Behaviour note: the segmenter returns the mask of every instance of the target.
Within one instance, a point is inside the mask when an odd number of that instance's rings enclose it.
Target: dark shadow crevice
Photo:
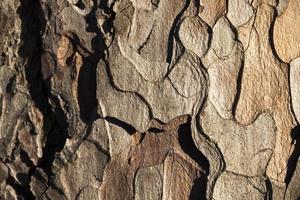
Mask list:
[[[195,200],[197,199],[202,200],[206,199],[206,194],[208,177],[209,167],[209,162],[205,156],[203,155],[201,151],[199,151],[195,144],[192,136],[191,125],[191,118],[189,118],[188,122],[185,124],[180,125],[178,132],[178,137],[179,143],[183,151],[192,159],[197,163],[199,167],[203,169],[207,174],[202,174],[200,178],[194,180],[194,184],[191,191],[189,199],[191,200]]]
[[[265,196],[265,200],[272,200],[273,198],[273,191],[272,184],[269,178],[268,177],[265,181],[267,191],[267,195]]]
[[[17,12],[19,14],[21,21],[21,37],[22,45],[18,53],[23,60],[23,64],[25,69],[25,77],[28,83],[28,87],[30,96],[35,105],[43,115],[43,129],[45,136],[45,145],[43,149],[43,156],[39,161],[37,166],[32,166],[28,172],[29,181],[36,167],[40,167],[49,177],[53,174],[51,169],[55,156],[55,154],[61,150],[65,143],[68,136],[68,123],[65,115],[56,97],[51,94],[51,86],[49,82],[44,79],[42,69],[43,40],[42,36],[44,33],[46,26],[46,19],[41,4],[39,0],[22,0]],[[33,195],[30,190],[29,182],[25,185],[15,191],[25,199],[32,199]],[[55,102],[55,106],[53,109],[48,100]],[[8,181],[12,184],[14,184],[12,180]],[[23,193],[22,190],[28,191]]]
[[[104,119],[108,122],[119,127],[123,129],[130,135],[132,135],[138,131],[131,125],[119,119],[114,117],[106,116]]]
[[[24,187],[17,183],[13,177],[11,176],[10,175],[6,181],[6,184],[11,186],[16,192],[20,197],[18,199],[34,200],[35,198],[31,191],[30,192],[30,187]]]
[[[150,127],[147,131],[147,132],[156,133],[161,133],[165,131],[165,130],[153,127]]]
[[[208,161],[209,165],[209,171],[205,172],[208,174],[206,175],[210,177],[208,180],[207,185],[206,195],[207,199],[212,199],[213,192],[215,185],[216,182],[221,173],[225,170],[225,160],[220,149],[216,143],[212,141],[202,128],[200,123],[198,122],[201,122],[201,113],[204,109],[206,105],[205,103],[201,104],[199,107],[197,115],[195,116],[194,127],[197,131],[199,135],[199,139],[203,148],[210,149],[206,151],[209,152],[207,156]],[[206,96],[204,101],[203,102],[207,102],[207,96]]]
[[[97,26],[97,22],[95,12],[98,6],[94,6],[92,10],[85,18],[85,20],[88,26],[86,30],[87,32],[96,33],[96,35],[91,41],[92,50],[93,52],[86,57],[83,58],[83,64],[80,69],[78,81],[78,100],[80,112],[80,116],[81,120],[85,123],[91,123],[95,118],[98,106],[97,102],[96,93],[97,88],[96,83],[96,73],[97,65],[100,59],[103,58],[105,49],[105,44],[103,40],[102,34]]]
[[[242,90],[243,78],[243,74],[245,65],[244,61],[245,62],[244,54],[243,53],[243,57],[241,61],[241,65],[238,73],[236,84],[236,94],[233,101],[232,108],[232,114],[235,118],[236,114],[237,109],[241,94]]]
[[[188,9],[191,0],[186,0],[186,2],[183,8],[179,13],[174,20],[174,21],[170,30],[168,40],[167,46],[168,52],[166,60],[166,62],[170,64],[172,63],[173,55],[174,37],[176,34],[175,35],[176,27],[177,27],[180,20],[184,14],[184,12]]]
[[[285,179],[286,187],[286,189],[289,185],[296,169],[297,165],[300,155],[300,125],[296,125],[291,131],[292,145],[293,143],[295,147],[293,151],[288,160],[287,167],[287,171]]]
[[[201,177],[195,180],[193,184],[193,185],[189,198],[189,200],[205,200],[207,199],[206,196],[207,180],[207,176],[201,176]]]
[[[269,34],[269,44],[273,54],[277,60],[278,60],[282,63],[285,63],[279,56],[276,50],[274,42],[274,29],[276,18],[278,17],[278,13],[276,9],[274,7],[273,20],[272,22],[271,22],[268,34]]]
[[[106,58],[107,44],[106,46],[104,34],[109,33],[112,29],[113,25],[113,21],[115,16],[114,12],[112,8],[108,6],[108,0],[103,0],[99,4],[94,0],[94,5],[91,11],[88,15],[84,17],[87,25],[86,32],[91,33],[96,33],[96,35],[91,41],[92,52],[88,56],[83,58],[83,65],[80,70],[79,74],[78,85],[78,99],[80,110],[80,116],[83,122],[91,125],[96,118],[97,114],[98,103],[96,95],[97,87],[96,78],[96,74],[97,66],[100,60],[105,60]],[[98,26],[96,15],[97,9],[103,10],[109,17],[102,26],[102,31]],[[101,32],[105,30],[105,33]]]

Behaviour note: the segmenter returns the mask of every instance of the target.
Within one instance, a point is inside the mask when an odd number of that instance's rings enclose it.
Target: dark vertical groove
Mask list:
[[[206,173],[208,174],[210,178],[209,178],[207,183],[206,198],[208,199],[212,199],[213,192],[215,184],[218,178],[225,168],[225,160],[220,149],[217,144],[212,141],[211,140],[208,135],[206,135],[200,124],[201,119],[201,115],[200,115],[204,108],[206,104],[204,103],[200,105],[197,106],[199,107],[193,123],[193,127],[192,128],[196,129],[199,135],[199,138],[201,142],[201,145],[203,149],[205,148],[210,149],[211,154],[210,152],[209,158],[207,155],[203,155],[207,157],[209,164],[209,171]],[[207,102],[207,94],[206,92],[206,96],[203,102]],[[211,169],[215,169],[214,171]]]
[[[13,177],[11,176],[10,175],[6,181],[6,184],[10,185],[16,192],[18,196],[26,200],[34,200],[35,198],[31,191],[30,191],[29,187],[24,187],[17,183]]]
[[[181,147],[184,152],[188,155],[202,168],[206,171],[209,171],[209,164],[207,158],[200,152],[196,146],[192,137],[191,124],[191,120],[190,118],[186,124],[184,124],[180,125],[178,132],[178,139]]]
[[[47,139],[43,151],[43,158],[39,161],[39,165],[49,176],[51,173],[51,166],[55,156],[55,153],[62,149],[68,136],[68,124],[64,113],[59,103],[57,98],[51,95],[51,86],[49,82],[44,80],[41,70],[42,64],[41,58],[43,51],[43,44],[42,35],[45,30],[46,22],[44,14],[39,0],[30,1],[28,0],[21,0],[21,6],[18,11],[22,22],[22,32],[21,37],[23,44],[19,52],[19,54],[23,59],[27,61],[25,68],[26,79],[29,85],[29,92],[33,101],[42,113],[44,118],[43,125],[43,130],[45,133]],[[52,110],[51,106],[48,102],[48,98],[54,101],[57,106]]]
[[[186,124],[180,125],[178,132],[178,137],[179,143],[183,151],[192,159],[198,164],[198,166],[208,173],[209,171],[209,163],[207,159],[198,149],[195,144],[192,136],[191,123],[191,119],[190,117],[188,121]],[[194,180],[193,186],[189,197],[190,200],[202,200],[206,199],[206,194],[208,178],[208,174],[202,174],[198,179]]]
[[[108,32],[113,28],[113,22],[115,15],[112,9],[112,7],[108,7],[108,0],[104,1],[100,1],[100,3],[94,2],[95,6],[93,7],[91,12],[86,16],[85,15],[85,19],[87,26],[86,32],[96,33],[96,36],[91,40],[91,44],[93,52],[88,56],[83,59],[83,65],[80,70],[79,74],[78,85],[78,99],[80,110],[80,116],[83,122],[91,125],[97,116],[97,111],[98,103],[96,95],[97,86],[96,83],[96,72],[97,66],[100,60],[101,59],[105,60],[105,53],[108,47],[106,46],[104,36],[97,24],[96,11],[99,8],[111,17],[103,23],[103,31]]]
[[[80,116],[83,122],[87,123],[91,123],[95,117],[97,108],[96,89],[96,71],[97,65],[100,59],[104,57],[105,45],[102,34],[97,25],[97,20],[95,14],[97,7],[97,3],[91,11],[85,18],[86,23],[88,27],[87,27],[86,31],[89,32],[96,33],[96,36],[91,40],[92,52],[89,56],[83,58],[83,65],[80,70],[79,74],[78,83],[78,100],[80,111]]]
[[[295,147],[293,151],[288,160],[287,167],[287,171],[285,179],[286,187],[288,187],[291,180],[297,167],[298,162],[300,155],[300,136],[299,138],[300,132],[300,125],[296,125],[291,131],[292,145],[294,142],[295,146]]]
[[[240,69],[238,73],[236,84],[236,92],[237,92],[234,98],[233,104],[232,107],[232,113],[234,117],[236,116],[236,112],[239,100],[240,100],[241,93],[243,81],[242,82],[243,77],[244,67],[245,67],[244,62],[245,62],[244,57],[244,53],[243,55],[243,59],[242,57]]]
[[[27,1],[29,0],[20,0],[20,6],[17,11],[20,17],[22,23],[21,26],[21,35],[22,45],[19,51],[19,55],[23,58],[23,63],[27,62],[24,67],[25,67],[25,73],[26,79],[29,85],[29,91],[32,99],[44,115],[49,111],[49,106],[47,105],[47,101],[45,87],[41,82],[43,82],[40,69],[41,61],[42,44],[40,32],[45,29],[44,22],[40,20],[44,18],[40,16],[42,14],[41,10],[40,2],[37,0]],[[18,195],[25,199],[35,199],[34,195],[30,190],[29,181],[30,183],[30,174],[27,174],[29,180],[23,185],[19,185],[11,176],[6,182],[13,187]]]
[[[278,55],[275,48],[274,39],[273,34],[274,36],[274,27],[276,19],[278,16],[277,10],[274,7],[273,11],[274,9],[273,17],[273,21],[271,22],[268,34],[269,34],[269,44],[273,54],[276,58],[277,59],[282,63],[285,63]]]
[[[265,200],[272,200],[273,198],[273,193],[272,184],[270,180],[269,179],[268,177],[265,182],[266,183],[267,195],[265,196]]]
[[[28,183],[24,185],[19,185],[12,180],[7,181],[16,189],[17,193],[25,199],[34,199],[34,196],[30,190],[30,185],[29,185],[31,177],[36,167],[43,169],[48,176],[52,175],[51,167],[55,157],[56,152],[60,151],[64,145],[68,135],[68,125],[65,114],[63,112],[56,98],[51,95],[51,87],[49,83],[43,79],[42,70],[42,63],[43,43],[42,36],[45,30],[46,24],[44,13],[39,0],[21,0],[17,13],[19,14],[21,21],[21,37],[22,45],[18,53],[23,60],[23,64],[25,69],[25,74],[29,87],[28,87],[31,98],[35,105],[41,112],[43,116],[43,129],[46,139],[45,146],[43,149],[43,156],[39,161],[38,166],[32,166],[27,175],[29,179]],[[52,99],[57,104],[53,111],[48,101],[48,99]],[[23,189],[26,192],[22,192]]]
[[[173,56],[173,50],[174,40],[175,32],[177,25],[184,13],[187,9],[189,7],[190,3],[191,0],[186,0],[186,5],[185,3],[184,7],[176,17],[170,31],[168,38],[168,49],[167,53],[168,53],[166,61],[167,63],[171,64]]]

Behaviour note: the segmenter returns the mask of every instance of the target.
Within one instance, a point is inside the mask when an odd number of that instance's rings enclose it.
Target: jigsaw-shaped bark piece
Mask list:
[[[300,29],[297,25],[296,27],[295,25],[300,23],[300,2],[297,0],[289,0],[286,8],[282,13],[282,14],[275,19],[273,34],[274,45],[275,47],[276,52],[281,59],[285,62],[288,63],[292,60],[300,56]]]
[[[201,114],[200,121],[204,131],[218,146],[223,154],[227,170],[247,176],[263,176],[266,171],[267,165],[271,157],[275,143],[275,133],[276,129],[275,124],[271,116],[265,113],[259,116],[251,125],[243,126],[232,120],[225,120],[219,116],[212,104],[209,101],[205,108]]]
[[[213,199],[217,200],[221,200],[225,198],[228,199],[235,200],[239,199],[256,200],[263,200],[267,198],[267,186],[263,177],[250,177],[240,176],[236,174],[229,172],[225,171],[220,177],[217,181],[215,189]]]
[[[201,0],[200,3],[200,11],[199,15],[201,19],[202,19],[211,27],[213,27],[220,17],[225,16],[227,9],[227,1],[225,0]]]
[[[161,198],[163,194],[163,164],[153,166],[149,167],[141,168],[137,171],[134,182],[135,188],[135,200],[142,200],[146,199],[157,200],[161,200]]]
[[[178,133],[180,126],[187,123],[188,117],[186,116],[181,116],[173,120],[164,126],[163,127],[165,131],[158,133],[153,133],[149,132],[143,133],[137,133],[132,135],[133,143],[118,156],[112,157],[105,170],[103,179],[103,183],[100,190],[101,198],[106,199],[134,199],[135,193],[136,192],[133,188],[134,178],[137,170],[146,169],[148,170],[153,167],[164,164],[164,177],[163,175],[164,189],[162,199],[172,199],[176,197],[173,195],[180,195],[180,199],[188,199],[195,181],[204,175],[201,166],[189,157],[183,149],[185,148],[180,141],[180,137],[190,137],[190,136],[184,134],[191,134],[187,132]],[[159,179],[162,175],[158,172],[155,176]],[[161,189],[156,187],[158,194]],[[203,188],[203,194],[197,194],[200,195],[204,195],[205,189]],[[182,136],[178,134],[183,134]]]
[[[249,0],[229,0],[228,3],[228,12],[226,15],[232,24],[236,27],[240,26],[248,22],[250,19],[254,14],[254,9],[251,5]]]
[[[126,39],[127,35],[144,30],[143,34],[147,33],[149,28],[147,24],[136,25],[135,17],[129,7],[121,13],[117,13],[115,24],[117,32],[116,41],[113,42],[109,49],[109,64],[108,69],[111,74],[111,83],[122,92],[127,93],[133,93],[138,95],[148,103],[154,117],[166,123],[177,116],[185,114],[192,114],[194,105],[198,101],[203,102],[206,88],[206,73],[201,67],[201,62],[198,56],[189,51],[179,53],[171,67],[165,60],[156,59],[148,60],[144,58],[141,50],[133,49],[142,43],[131,44],[131,39]],[[203,21],[196,17],[189,17],[192,19],[197,19],[201,21],[198,28],[206,30],[207,27]],[[190,30],[186,28],[178,27],[181,34],[187,36]],[[188,8],[185,8],[187,13],[196,14],[190,10],[196,6],[191,3]],[[160,1],[158,7],[166,5],[164,1]],[[208,33],[202,38],[208,43]],[[175,41],[172,52],[176,52],[177,47]],[[132,125],[130,121],[124,118],[118,118]],[[179,7],[171,12],[178,12],[180,5],[176,5]],[[146,44],[153,42],[148,37]],[[134,126],[137,130],[143,132],[144,130]],[[184,20],[183,25],[186,21],[191,24],[190,20]],[[144,8],[146,4],[141,4],[145,12]],[[135,12],[140,9],[142,8],[137,8]],[[195,28],[194,32],[199,30]],[[149,37],[153,34],[151,31]],[[157,51],[152,48],[151,51]],[[160,18],[156,20],[164,20]],[[205,53],[206,49],[205,50],[201,53]]]
[[[209,47],[209,43],[210,37],[209,30],[207,24],[198,17],[187,17],[185,18],[184,18],[180,25],[178,33],[180,41],[181,41],[185,48],[191,51],[192,51],[200,58],[206,53]]]
[[[290,132],[294,124],[294,119],[291,113],[289,92],[288,71],[288,66],[277,59],[270,44],[269,33],[274,16],[274,8],[266,4],[262,4],[257,9],[255,20],[249,23],[254,25],[242,27],[239,31],[240,38],[244,46],[245,52],[244,68],[243,73],[241,87],[241,92],[236,111],[236,117],[237,121],[243,124],[251,124],[260,113],[267,111],[271,113],[275,121],[277,129],[276,136],[276,142],[273,155],[268,167],[267,175],[271,178],[279,182],[283,183],[286,172],[286,165],[292,149],[291,143]]]
[[[204,66],[208,69],[209,79],[209,92],[208,96],[209,100],[213,103],[219,113],[224,119],[228,119],[232,118],[233,108],[235,99],[238,92],[238,80],[240,72],[242,66],[243,54],[243,50],[242,46],[236,39],[236,37],[233,31],[230,27],[230,24],[226,18],[220,18],[215,25],[213,29],[213,34],[212,38],[211,47],[206,55],[202,59]]]
[[[170,39],[174,33],[174,27],[177,22],[176,20],[188,7],[188,3],[183,0],[180,0],[175,3],[171,0],[160,0],[156,7],[152,4],[150,0],[140,0],[133,4],[135,10],[133,16],[132,20],[132,24],[129,31],[128,36],[129,45],[135,47],[139,47],[135,50],[140,52],[140,57],[151,62],[157,62],[164,63],[166,62],[169,51],[173,51],[169,47]],[[140,21],[144,19],[147,14],[147,20],[150,24]],[[146,66],[135,66],[138,68],[146,68]],[[153,69],[154,70],[162,71],[162,69],[157,69]],[[165,64],[159,67],[164,68]],[[142,36],[139,36],[141,32]],[[137,42],[141,42],[138,45]],[[153,65],[157,68],[158,66]]]
[[[73,160],[65,166],[61,168],[57,175],[58,175],[57,180],[61,183],[65,196],[69,199],[75,199],[78,193],[79,195],[82,189],[88,187],[95,188],[94,193],[89,195],[94,196],[98,194],[97,188],[99,188],[101,184],[104,170],[106,164],[108,159],[106,155],[98,149],[96,145],[90,142],[84,141],[79,147],[73,156]]]
[[[122,121],[126,122],[131,125],[136,129],[142,131],[146,131],[148,127],[150,120],[150,116],[149,109],[146,103],[140,99],[140,98],[137,94],[130,92],[123,92],[113,87],[111,79],[109,79],[108,69],[106,65],[103,61],[100,61],[97,70],[97,81],[98,85],[97,88],[97,96],[99,103],[101,109],[99,113],[103,113],[103,117],[110,116],[118,119]]]
[[[295,116],[298,122],[300,122],[300,84],[299,86],[300,80],[300,58],[297,58],[290,63],[290,85],[292,102],[293,110],[295,114]]]

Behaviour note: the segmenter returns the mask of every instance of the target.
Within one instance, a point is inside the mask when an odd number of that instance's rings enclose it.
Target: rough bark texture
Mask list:
[[[189,199],[244,200],[296,200],[300,198],[300,125],[300,15],[300,0],[0,0],[0,199],[9,200],[17,199],[70,200],[185,200]]]

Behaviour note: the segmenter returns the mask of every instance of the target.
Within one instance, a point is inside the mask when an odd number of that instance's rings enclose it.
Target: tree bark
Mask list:
[[[274,199],[295,200],[300,198],[300,148],[299,141],[300,127],[298,122],[300,118],[300,27],[300,4],[298,0],[148,0],[1,0],[0,6],[0,199],[87,200],[97,199],[106,200],[133,200],[242,199]]]

